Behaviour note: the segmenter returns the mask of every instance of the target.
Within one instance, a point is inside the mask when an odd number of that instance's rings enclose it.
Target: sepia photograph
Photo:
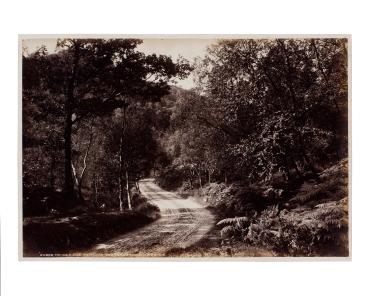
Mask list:
[[[20,257],[25,258],[96,258],[139,259],[152,258],[187,259],[276,258],[324,258],[343,259],[351,257],[351,152],[349,148],[351,143],[351,38],[347,35],[292,36],[204,35],[63,36],[24,35],[19,38],[20,122],[20,186],[19,209]]]

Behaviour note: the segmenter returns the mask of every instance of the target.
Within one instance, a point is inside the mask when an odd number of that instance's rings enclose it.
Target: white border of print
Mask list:
[[[66,0],[54,3],[37,0],[23,2],[15,0],[1,3],[1,68],[0,133],[2,140],[0,157],[1,215],[1,295],[53,296],[78,295],[109,295],[118,294],[176,296],[203,295],[272,295],[276,296],[351,295],[358,292],[362,295],[369,293],[368,268],[370,261],[368,223],[370,203],[368,183],[370,162],[369,153],[370,139],[368,135],[370,102],[368,95],[370,37],[368,39],[369,17],[368,1],[320,1],[273,0],[257,1],[238,0],[232,1],[189,0],[185,2],[165,1],[87,1]],[[17,169],[18,103],[17,96],[18,70],[16,65],[18,60],[18,33],[120,33],[124,32],[156,34],[208,33],[267,33],[272,34],[285,33],[296,34],[313,33],[317,34],[338,33],[352,34],[353,43],[352,52],[353,77],[352,132],[353,144],[352,214],[353,228],[352,249],[353,257],[351,262],[152,262],[107,262],[63,261],[31,262],[18,260],[18,180]]]

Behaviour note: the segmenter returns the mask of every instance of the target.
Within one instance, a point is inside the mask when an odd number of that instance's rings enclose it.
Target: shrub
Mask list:
[[[135,211],[139,213],[149,217],[153,219],[156,219],[160,217],[160,212],[159,208],[155,205],[149,202],[148,200],[138,193],[134,194],[133,195],[132,202],[132,206]]]
[[[204,193],[208,198],[208,205],[214,208],[220,217],[224,218],[232,216],[243,216],[249,213],[257,211],[259,212],[266,208],[266,206],[272,202],[268,197],[264,196],[263,189],[255,186],[246,185],[241,183],[235,183],[227,187],[224,183],[217,184],[213,183],[204,188]]]
[[[173,166],[169,166],[171,167],[167,167],[161,171],[160,172],[156,179],[156,181],[161,188],[168,190],[174,190],[178,188],[182,185],[183,180],[185,179],[183,173],[175,167]]]

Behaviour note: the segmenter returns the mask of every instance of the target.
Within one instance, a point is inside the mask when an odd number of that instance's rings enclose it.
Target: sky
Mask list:
[[[161,39],[159,38],[143,39],[143,43],[138,46],[138,50],[143,52],[146,54],[150,54],[154,53],[159,54],[170,55],[175,61],[180,55],[192,63],[196,57],[203,57],[205,54],[208,46],[217,42],[217,39],[203,38],[171,38]],[[27,39],[23,40],[23,47],[27,47],[28,53],[32,53],[43,45],[45,45],[49,53],[55,52],[55,50],[57,39],[53,38],[46,38],[42,39]],[[194,87],[193,77],[191,74],[186,80],[177,80],[177,86],[187,89]]]

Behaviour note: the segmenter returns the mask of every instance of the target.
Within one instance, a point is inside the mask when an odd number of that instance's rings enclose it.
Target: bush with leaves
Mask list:
[[[163,188],[168,190],[172,190],[176,189],[180,187],[184,179],[184,175],[182,171],[180,170],[175,166],[169,166],[171,167],[167,167],[160,171],[156,179],[157,182],[159,186]]]

